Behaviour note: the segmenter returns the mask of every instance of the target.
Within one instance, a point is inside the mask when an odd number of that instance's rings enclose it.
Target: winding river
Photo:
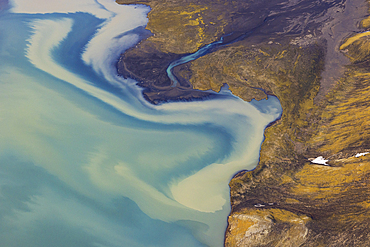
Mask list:
[[[274,15],[273,16],[267,17],[258,25],[252,29],[244,33],[240,34],[235,37],[231,38],[235,34],[231,33],[223,36],[219,40],[204,46],[194,53],[185,55],[179,59],[172,62],[168,67],[166,71],[168,76],[172,83],[172,87],[175,87],[177,85],[178,81],[176,77],[173,73],[173,68],[180,65],[184,64],[197,59],[203,56],[216,51],[220,48],[244,39],[251,35],[255,31],[263,26],[267,22],[271,19],[273,19]]]
[[[149,8],[145,6],[121,6],[110,0],[12,0],[8,8],[0,13],[0,228],[0,246],[71,246],[133,246],[185,246],[222,246],[230,207],[228,182],[237,171],[254,168],[257,164],[265,127],[281,115],[281,107],[277,98],[269,96],[268,100],[245,102],[234,96],[226,89],[221,91],[222,96],[203,101],[177,102],[155,105],[146,102],[135,81],[117,76],[115,64],[120,54],[140,41],[143,37],[138,27],[146,27]]]

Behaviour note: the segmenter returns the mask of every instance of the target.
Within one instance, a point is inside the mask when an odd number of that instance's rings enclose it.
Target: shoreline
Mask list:
[[[283,114],[284,109],[282,109],[282,111],[279,117],[275,120],[271,122],[265,127],[264,132],[264,137],[262,142],[261,143],[259,151],[259,158],[257,164],[253,169],[249,170],[241,170],[235,173],[230,180],[229,183],[234,179],[241,177],[247,173],[248,172],[250,172],[256,170],[260,163],[261,152],[262,146],[265,141],[266,137],[265,134],[267,129],[273,126],[279,122],[280,121]],[[224,237],[224,247],[226,246],[227,232],[228,234],[229,227],[230,225],[227,217],[227,226],[225,230]],[[230,205],[231,207],[230,212],[228,215],[228,217],[230,217],[232,213],[232,204],[230,199]],[[278,98],[278,97],[272,94],[266,94],[269,95],[274,96]],[[231,188],[229,184],[229,190],[231,193]]]

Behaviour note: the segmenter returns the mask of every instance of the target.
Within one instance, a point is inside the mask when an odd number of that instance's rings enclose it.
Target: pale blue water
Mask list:
[[[277,99],[272,97],[264,101],[248,103],[235,97],[227,90],[221,91],[222,97],[204,101],[171,103],[155,106],[145,102],[135,81],[122,79],[116,75],[115,65],[120,53],[148,35],[144,28],[147,22],[146,15],[149,10],[146,6],[119,6],[111,0],[67,0],[58,6],[59,1],[43,0],[14,0],[10,10],[0,13],[0,241],[3,247],[25,246],[222,246],[227,217],[230,210],[228,180],[239,170],[255,168],[265,126],[280,115],[282,109]]]

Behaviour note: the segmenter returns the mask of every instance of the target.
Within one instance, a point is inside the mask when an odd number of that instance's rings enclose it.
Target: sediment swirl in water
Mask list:
[[[252,169],[256,164],[265,126],[279,116],[281,110],[278,100],[272,96],[266,101],[246,103],[224,90],[221,97],[206,101],[172,103],[153,106],[145,101],[133,80],[124,80],[116,75],[114,64],[120,53],[140,40],[140,34],[128,31],[146,25],[148,8],[143,6],[120,6],[109,0],[59,1],[42,0],[32,1],[15,0],[11,9],[0,16],[0,60],[2,65],[0,75],[0,174],[1,178],[0,239],[4,246],[61,246],[222,246],[229,206],[228,181],[234,173],[242,169]]]

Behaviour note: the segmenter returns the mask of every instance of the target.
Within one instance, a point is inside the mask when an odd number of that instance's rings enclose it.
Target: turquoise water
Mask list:
[[[239,170],[255,168],[265,127],[282,113],[279,101],[273,97],[263,101],[247,103],[234,96],[226,89],[221,92],[222,97],[202,101],[170,103],[154,106],[145,101],[135,81],[116,76],[115,62],[124,50],[134,45],[147,35],[143,28],[147,23],[148,6],[121,6],[110,0],[53,1],[49,0],[13,0],[8,10],[0,13],[0,246],[211,246],[222,246],[227,217],[230,210],[228,180]]]

